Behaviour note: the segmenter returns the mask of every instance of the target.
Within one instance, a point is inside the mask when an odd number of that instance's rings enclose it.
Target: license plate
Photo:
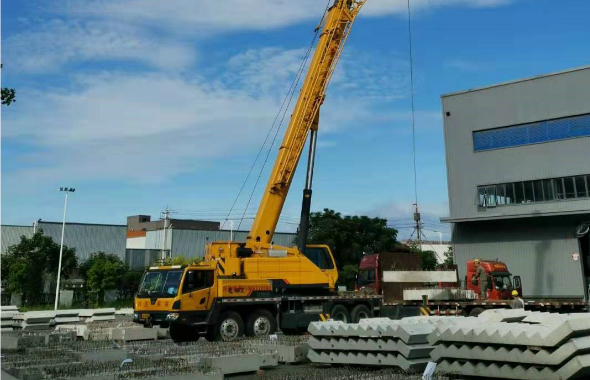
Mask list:
[[[144,319],[149,319],[149,316],[151,316],[147,313],[143,313],[142,315],[141,313],[141,318]]]

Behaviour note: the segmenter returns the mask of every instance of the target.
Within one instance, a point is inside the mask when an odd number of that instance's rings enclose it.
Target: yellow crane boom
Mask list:
[[[367,0],[335,0],[334,4],[328,9],[323,21],[323,28],[319,37],[317,46],[288,126],[259,207],[250,233],[247,238],[246,247],[256,250],[270,243],[275,230],[296,169],[308,136],[312,131],[312,138],[310,146],[310,167],[313,171],[313,153],[315,149],[315,133],[318,127],[319,109],[324,100],[326,90],[353,24],[361,8]],[[308,215],[310,200],[305,198],[311,198],[311,174],[307,179],[306,192],[304,189],[304,203],[302,214],[303,220],[306,206]],[[302,225],[308,221],[301,220]]]

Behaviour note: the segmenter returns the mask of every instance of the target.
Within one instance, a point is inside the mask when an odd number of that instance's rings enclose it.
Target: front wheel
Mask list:
[[[366,305],[360,304],[359,304],[352,309],[351,314],[352,321],[353,323],[357,323],[362,319],[366,319],[371,317],[372,315],[370,310]]]
[[[229,311],[222,314],[219,319],[218,323],[216,325],[214,333],[215,337],[215,340],[222,341],[233,341],[244,335],[244,324],[242,319],[238,313],[231,311]]]
[[[250,337],[268,336],[276,331],[276,321],[273,315],[267,310],[262,309],[256,311],[248,318],[248,322],[246,328],[246,335]]]

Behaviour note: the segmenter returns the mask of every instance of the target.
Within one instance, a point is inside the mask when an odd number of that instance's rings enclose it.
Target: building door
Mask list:
[[[582,264],[585,287],[584,292],[586,300],[589,300],[590,272],[590,234],[586,228],[582,229],[579,228],[577,232],[579,245],[580,255],[581,264]]]

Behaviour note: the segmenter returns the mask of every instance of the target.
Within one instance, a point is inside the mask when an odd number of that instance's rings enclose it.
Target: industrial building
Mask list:
[[[245,241],[248,231],[240,231],[220,230],[220,222],[177,219],[172,219],[152,221],[150,217],[145,215],[129,216],[126,225],[117,225],[78,223],[66,223],[64,239],[64,244],[70,247],[76,248],[76,255],[81,263],[93,253],[100,251],[115,254],[133,269],[139,269],[148,266],[163,255],[170,258],[182,255],[188,258],[203,257],[205,253],[205,247],[208,242],[233,239],[237,241]],[[20,243],[21,236],[31,237],[36,229],[42,229],[44,234],[49,236],[59,244],[61,237],[62,222],[53,222],[39,221],[29,226],[1,225],[1,251],[3,255],[10,246]],[[275,233],[274,240],[277,245],[294,246],[295,233]]]
[[[590,243],[586,226],[590,221],[590,66],[580,68],[442,96],[450,216],[441,220],[452,223],[452,243],[461,278],[465,276],[466,261],[475,258],[498,259],[506,263],[512,274],[522,276],[523,297],[548,298],[587,298],[590,275]]]

